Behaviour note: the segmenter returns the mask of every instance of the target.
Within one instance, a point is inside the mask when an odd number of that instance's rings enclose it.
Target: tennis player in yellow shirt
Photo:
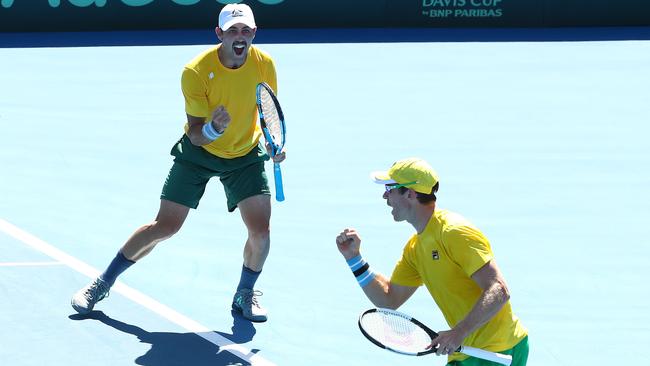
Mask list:
[[[397,161],[387,172],[376,172],[372,175],[376,183],[385,185],[384,196],[395,221],[406,221],[417,231],[408,241],[390,279],[372,270],[360,254],[361,238],[355,229],[347,228],[336,237],[336,244],[366,295],[378,307],[396,309],[406,302],[420,286],[424,285],[440,309],[451,329],[439,332],[439,336],[433,340],[432,346],[437,348],[437,355],[448,355],[448,366],[487,366],[495,363],[453,352],[461,345],[512,355],[513,359],[512,366],[526,366],[528,354],[528,342],[527,331],[512,311],[508,287],[493,255],[489,241],[477,228],[460,215],[436,207],[436,196],[439,186],[438,176],[428,163],[418,158],[410,158]]]
[[[266,82],[277,92],[276,68],[269,55],[252,45],[257,29],[252,9],[245,4],[228,4],[220,12],[216,34],[222,43],[199,54],[184,67],[181,82],[187,118],[184,135],[172,148],[174,163],[163,186],[159,211],[154,221],[137,229],[121,248],[104,273],[73,296],[72,305],[77,312],[85,314],[91,311],[96,303],[107,296],[117,277],[133,264],[151,252],[156,245],[179,231],[191,209],[196,209],[210,179],[217,176],[223,184],[229,212],[239,209],[248,234],[244,247],[241,277],[232,302],[232,308],[251,321],[262,322],[267,320],[267,312],[259,302],[260,291],[253,290],[270,249],[270,217],[271,213],[270,192],[263,162],[269,159],[266,149],[260,146],[261,130],[257,121],[256,98],[256,84]],[[217,245],[220,233],[211,226],[204,229],[212,234]],[[273,157],[276,163],[286,159],[283,151]]]

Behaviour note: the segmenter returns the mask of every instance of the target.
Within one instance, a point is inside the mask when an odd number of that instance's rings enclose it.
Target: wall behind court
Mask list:
[[[245,2],[253,8],[259,26],[266,28],[308,28],[459,27],[563,27],[586,26],[650,26],[650,0],[250,0]],[[216,23],[216,14],[224,4],[239,1],[219,0],[0,0],[0,32],[141,30],[198,29],[213,28]]]

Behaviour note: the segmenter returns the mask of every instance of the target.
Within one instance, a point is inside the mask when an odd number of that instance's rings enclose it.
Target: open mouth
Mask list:
[[[240,56],[245,52],[246,48],[246,42],[236,42],[234,43],[233,44],[233,50],[235,54],[235,55]]]

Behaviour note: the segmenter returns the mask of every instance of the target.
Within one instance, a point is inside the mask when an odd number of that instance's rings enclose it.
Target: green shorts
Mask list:
[[[262,194],[270,196],[270,192],[264,166],[264,162],[270,158],[263,148],[259,145],[254,148],[247,154],[241,157],[228,159],[218,157],[210,153],[201,147],[193,145],[187,136],[184,136],[174,145],[170,152],[175,158],[162,190],[161,199],[172,201],[191,208],[197,208],[209,180],[213,177],[219,177],[223,185],[227,200],[228,211],[233,212],[236,208],[238,203],[249,197]]]
[[[499,353],[513,356],[511,366],[525,366],[527,362],[529,350],[528,339],[528,335],[512,348],[504,351],[500,351]],[[450,362],[445,366],[501,366],[500,364],[493,362],[480,359],[474,357],[470,357],[462,361],[454,361]]]

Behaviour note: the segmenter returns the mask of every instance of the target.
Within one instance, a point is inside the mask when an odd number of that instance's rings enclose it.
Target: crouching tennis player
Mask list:
[[[374,182],[385,185],[383,196],[390,208],[395,221],[405,221],[412,225],[416,232],[405,245],[401,259],[397,262],[390,279],[372,270],[360,254],[361,238],[355,229],[349,228],[342,231],[336,238],[337,247],[349,265],[366,295],[378,307],[397,309],[409,299],[421,285],[425,285],[446,319],[450,329],[438,332],[439,336],[433,340],[432,347],[437,347],[437,355],[448,355],[448,366],[487,366],[495,363],[454,352],[461,345],[512,355],[512,366],[525,366],[528,358],[528,342],[527,331],[513,312],[510,301],[510,294],[504,278],[496,262],[488,239],[474,226],[459,214],[436,208],[436,196],[439,186],[438,176],[428,163],[415,157],[395,162],[388,171],[373,173]]]

